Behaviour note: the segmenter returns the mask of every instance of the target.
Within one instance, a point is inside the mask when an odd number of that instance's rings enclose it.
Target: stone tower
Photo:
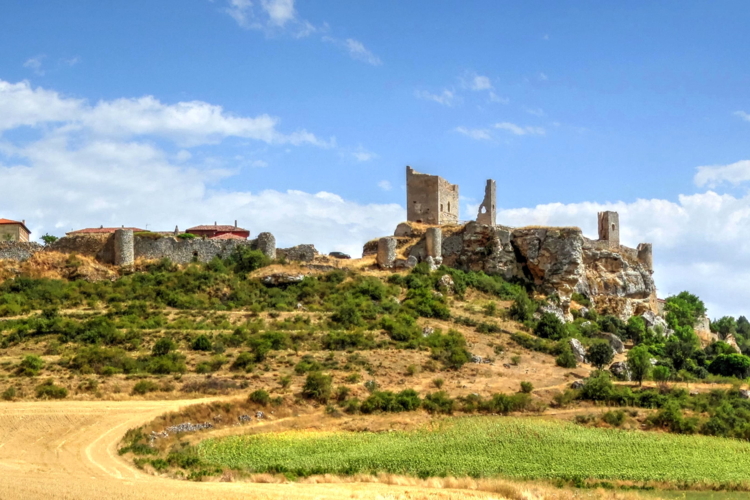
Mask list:
[[[612,211],[598,212],[598,228],[599,240],[608,242],[608,246],[613,249],[619,248],[620,244],[620,235],[619,216],[617,212]]]
[[[128,266],[134,264],[134,233],[132,230],[124,229],[117,229],[114,234],[114,264],[117,266]]]
[[[406,171],[407,197],[407,221],[424,223],[433,225],[454,224],[459,221],[459,193],[458,186],[451,184],[441,177],[420,173],[407,166]]]
[[[486,185],[484,198],[482,204],[480,205],[476,221],[480,224],[494,226],[496,223],[496,184],[494,180],[488,178]]]

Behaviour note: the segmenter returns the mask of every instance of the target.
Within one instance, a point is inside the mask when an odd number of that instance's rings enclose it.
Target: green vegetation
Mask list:
[[[233,437],[202,442],[198,447],[199,460],[214,467],[229,467],[254,472],[275,472],[301,476],[326,473],[347,474],[384,472],[422,477],[442,476],[507,477],[526,479],[582,479],[652,481],[667,481],[687,485],[698,482],[743,483],[747,481],[746,471],[750,464],[750,444],[734,440],[587,428],[561,422],[526,419],[481,417],[446,421],[433,430],[401,431],[385,433],[324,433],[292,432]],[[615,423],[619,415],[611,415]]]

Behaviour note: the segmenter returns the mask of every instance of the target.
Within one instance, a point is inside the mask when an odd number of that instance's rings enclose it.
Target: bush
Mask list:
[[[527,381],[522,381],[520,384],[521,388],[521,392],[527,394],[532,392],[534,388],[532,383]]]
[[[246,274],[271,264],[271,260],[262,252],[257,250],[252,250],[248,245],[238,245],[227,260],[234,268],[235,273],[242,274]]]
[[[262,389],[260,389],[253,392],[249,395],[249,401],[263,406],[267,406],[270,401],[270,396],[268,392]]]
[[[661,382],[665,382],[669,380],[671,376],[671,369],[667,366],[660,365],[652,368],[651,375],[654,381]]]
[[[602,420],[606,423],[614,427],[618,427],[622,425],[625,419],[625,412],[622,410],[617,410],[615,411],[608,411],[602,415]]]
[[[303,396],[317,401],[323,403],[327,402],[330,397],[332,389],[332,377],[321,372],[317,371],[308,374],[302,391]]]
[[[747,378],[750,374],[750,357],[739,354],[721,354],[714,359],[708,366],[708,370],[711,374],[726,376],[731,376],[739,378]]]
[[[530,396],[525,393],[521,393],[510,395],[500,393],[493,395],[491,400],[484,402],[480,405],[480,409],[486,412],[507,414],[513,411],[521,411],[527,408],[530,401]]]
[[[26,376],[36,376],[43,368],[45,364],[43,360],[39,356],[33,355],[27,355],[22,360],[19,365],[18,374]]]
[[[591,364],[600,370],[611,362],[613,358],[613,351],[608,341],[604,340],[596,340],[588,347],[586,356]]]
[[[255,356],[253,353],[247,352],[242,352],[236,357],[234,361],[230,367],[231,370],[243,370],[248,371],[248,368],[252,368],[254,364]]]
[[[581,390],[581,398],[586,400],[601,401],[607,401],[612,395],[614,387],[608,374],[603,371],[598,371],[585,380],[584,385]]]
[[[555,314],[547,312],[542,314],[540,319],[534,329],[534,334],[539,337],[555,340],[558,340],[564,337],[566,332],[564,325]]]
[[[3,400],[8,401],[14,400],[17,394],[16,388],[12,386],[9,386],[0,396]]]
[[[173,350],[177,348],[177,346],[173,340],[167,337],[164,337],[156,341],[152,349],[152,356],[164,356],[168,354]]]
[[[374,391],[366,400],[361,403],[360,409],[362,413],[373,413],[378,411],[391,412],[413,411],[417,409],[422,403],[416,391],[412,389],[408,389],[396,394],[390,391]]]
[[[210,351],[212,348],[212,343],[210,339],[205,334],[201,334],[192,341],[191,346],[192,349],[198,351]]]
[[[66,398],[68,394],[68,390],[63,387],[54,385],[53,379],[49,379],[41,384],[37,386],[35,390],[37,398],[44,399],[62,399]]]
[[[555,361],[558,366],[565,368],[577,368],[577,363],[576,358],[569,344],[564,343],[561,349],[561,353],[557,357]]]
[[[133,394],[144,395],[150,392],[154,392],[159,390],[159,386],[154,382],[150,380],[142,380],[137,382],[133,388],[132,391]]]
[[[512,319],[520,322],[524,322],[532,319],[535,312],[538,306],[536,303],[529,298],[525,291],[518,294],[509,310],[509,314]]]
[[[462,334],[455,330],[450,330],[447,335],[436,332],[423,339],[425,343],[432,348],[432,358],[440,361],[446,366],[453,369],[458,369],[466,363],[470,361],[471,355],[466,348],[466,341]]]
[[[427,395],[421,405],[429,412],[431,413],[452,414],[455,401],[448,396],[446,392],[440,390],[439,392],[431,393]]]

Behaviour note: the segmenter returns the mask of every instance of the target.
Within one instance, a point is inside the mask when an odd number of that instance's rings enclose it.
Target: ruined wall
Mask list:
[[[610,211],[598,212],[598,230],[599,240],[608,242],[610,248],[617,249],[620,245],[620,235],[619,216],[617,212]]]
[[[494,180],[488,178],[486,185],[484,198],[479,208],[476,221],[480,224],[489,225],[496,225],[496,184]]]
[[[108,263],[114,263],[114,234],[89,234],[85,235],[72,235],[61,238],[49,246],[49,250],[64,253],[74,253],[94,258],[101,262]]]
[[[5,259],[17,261],[24,261],[28,259],[36,253],[41,251],[45,248],[38,243],[32,242],[0,241],[0,259]]]
[[[250,246],[252,242],[244,240],[215,240],[163,238],[155,239],[135,237],[134,250],[135,258],[151,260],[156,260],[167,258],[177,264],[186,264],[192,262],[210,262],[214,257],[227,258],[237,246]]]
[[[459,219],[459,194],[458,187],[437,176],[419,173],[407,166],[407,221],[438,225],[450,223],[457,223]]]

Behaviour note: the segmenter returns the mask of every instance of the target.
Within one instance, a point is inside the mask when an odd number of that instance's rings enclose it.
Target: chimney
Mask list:
[[[100,229],[103,229],[103,225],[100,225]]]
[[[218,225],[216,221],[215,222],[215,226],[217,226]]]
[[[235,230],[238,226],[237,220],[236,219],[234,224]]]

